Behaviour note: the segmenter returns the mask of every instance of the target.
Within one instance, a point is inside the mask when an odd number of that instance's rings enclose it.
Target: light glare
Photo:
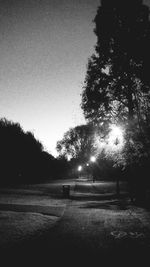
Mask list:
[[[124,136],[122,128],[116,125],[111,125],[110,130],[111,128],[111,130],[108,137],[108,142],[107,142],[109,147],[114,150],[122,148],[122,147],[124,143]]]
[[[78,167],[78,171],[81,171],[82,170],[82,166],[80,164]]]
[[[97,159],[93,156],[91,156],[90,160],[91,162],[95,162],[96,160]]]

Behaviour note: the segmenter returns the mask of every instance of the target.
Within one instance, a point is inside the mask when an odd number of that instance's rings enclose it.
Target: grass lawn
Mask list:
[[[144,208],[132,205],[128,199],[113,199],[96,201],[88,199],[67,199],[61,198],[62,194],[62,186],[65,181],[57,181],[56,183],[33,185],[23,186],[19,188],[3,189],[0,194],[0,247],[10,247],[17,243],[20,244],[25,241],[29,241],[26,248],[36,247],[35,251],[40,251],[41,257],[46,257],[51,250],[51,257],[55,251],[61,255],[67,252],[75,256],[79,252],[85,253],[85,257],[91,253],[100,253],[113,251],[114,254],[122,253],[123,255],[128,252],[132,254],[133,251],[150,251],[150,211]],[[115,183],[84,183],[80,181],[74,182],[70,182],[73,191],[77,190],[81,193],[102,192],[108,193],[115,189]],[[69,180],[65,182],[69,185]],[[37,252],[36,257],[39,257]]]

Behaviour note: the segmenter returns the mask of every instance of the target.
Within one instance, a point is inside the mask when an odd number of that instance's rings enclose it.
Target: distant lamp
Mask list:
[[[94,163],[96,160],[95,156],[91,156],[90,161]]]
[[[78,168],[79,173],[82,169],[82,166],[80,164],[78,167]]]
[[[95,164],[94,164],[96,161],[96,160],[95,156],[91,156],[90,160],[93,164],[91,164],[92,166],[92,170],[93,182],[95,182]]]

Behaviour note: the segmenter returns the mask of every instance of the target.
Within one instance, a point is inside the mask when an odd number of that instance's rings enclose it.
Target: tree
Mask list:
[[[150,43],[150,32],[149,9],[146,5],[144,5],[142,0],[125,1],[113,0],[102,0],[101,5],[98,9],[95,19],[95,27],[94,31],[97,37],[97,42],[95,48],[95,52],[88,61],[87,70],[82,95],[82,102],[81,106],[83,110],[86,119],[96,125],[100,125],[108,127],[109,123],[121,124],[126,130],[125,139],[126,141],[121,153],[111,154],[115,160],[115,164],[121,165],[126,168],[129,166],[129,169],[135,170],[134,165],[139,166],[142,171],[143,166],[147,166],[150,158],[150,139],[148,134],[150,127],[150,80],[149,69],[150,55],[149,51]],[[107,137],[107,133],[103,138]]]
[[[94,133],[95,135],[94,129],[91,124],[86,124],[88,125],[82,125],[74,127],[76,128],[71,128],[65,133],[63,138],[62,140],[57,142],[57,146],[56,148],[58,152],[60,155],[64,155],[67,158],[75,158],[81,161],[82,162],[88,160],[90,156],[93,149],[95,149],[93,147]]]
[[[1,161],[0,170],[0,185],[10,185],[26,183],[37,183],[37,182],[56,178],[60,178],[67,173],[68,163],[66,160],[58,159],[54,158],[52,155],[45,151],[41,142],[35,138],[33,132],[24,132],[22,128],[19,123],[15,123],[6,119],[5,117],[0,120],[0,163]]]
[[[95,123],[114,122],[122,122],[130,126],[134,124],[140,129],[142,129],[142,123],[149,123],[150,105],[150,78],[148,68],[150,60],[149,48],[150,46],[150,33],[149,10],[147,6],[143,5],[141,0],[126,1],[112,0],[102,0],[94,21],[96,26],[94,31],[97,37],[97,43],[95,48],[95,52],[88,61],[87,72],[83,89],[82,98],[82,107],[85,117],[89,121],[94,121]]]
[[[18,183],[22,183],[27,181],[30,182],[37,179],[38,175],[32,175],[35,174],[39,174],[40,165],[39,165],[43,148],[42,144],[37,140],[35,139],[34,135],[30,132],[25,133],[21,127],[19,123],[15,123],[4,118],[5,119],[0,119],[0,158],[1,166],[0,170],[1,176],[1,183],[10,184]]]

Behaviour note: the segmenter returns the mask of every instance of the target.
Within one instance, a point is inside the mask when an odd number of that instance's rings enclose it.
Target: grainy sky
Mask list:
[[[4,0],[0,2],[0,117],[5,117],[16,122],[20,123],[24,130],[32,131],[38,139],[42,141],[45,147],[51,153],[55,154],[56,141],[62,138],[65,131],[71,127],[84,122],[84,120],[80,106],[81,99],[80,94],[85,75],[87,59],[91,54],[96,40],[93,31],[94,24],[92,22],[99,4],[99,0],[25,0]]]
[[[55,155],[56,142],[62,138],[65,131],[74,126],[84,123],[83,115],[80,107],[82,86],[85,77],[87,60],[94,50],[94,46],[96,42],[96,38],[93,32],[94,25],[93,20],[100,2],[99,0],[4,0],[0,1],[0,117],[4,117],[15,122],[19,122],[25,131],[32,131],[37,139],[38,138],[49,152]]]

